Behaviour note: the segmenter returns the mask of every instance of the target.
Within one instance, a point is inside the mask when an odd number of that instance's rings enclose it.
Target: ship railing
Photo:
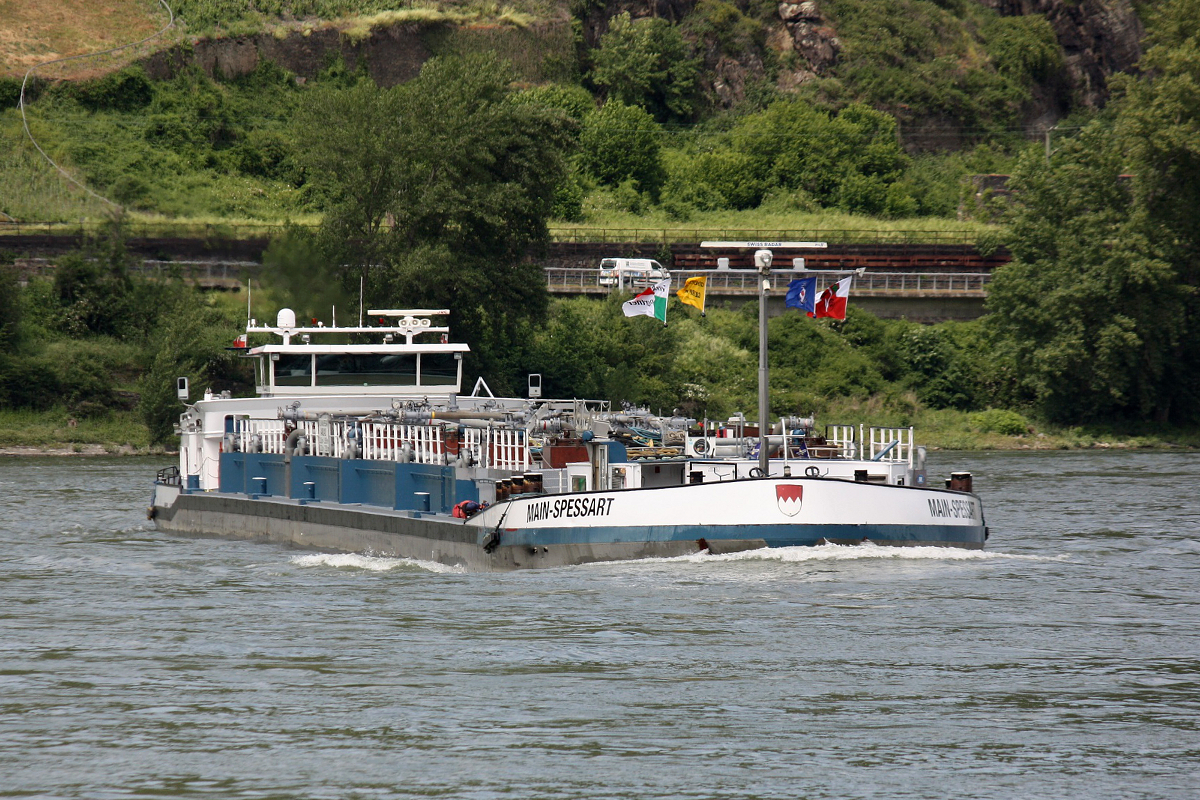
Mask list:
[[[181,474],[178,466],[171,466],[158,470],[155,483],[166,485],[181,486],[182,484]]]
[[[489,430],[478,428],[467,428],[459,444],[459,457],[464,459],[467,463],[483,467],[489,466],[490,448]]]
[[[533,466],[528,445],[528,437],[526,431],[522,430],[502,429],[489,429],[485,432],[489,435],[488,459],[484,465],[491,468],[524,471]]]
[[[854,459],[860,457],[858,442],[854,425],[846,424],[830,424],[825,426],[825,438],[832,446],[836,447],[841,458]]]
[[[467,428],[460,446],[470,458],[471,463],[486,468],[522,471],[531,466],[531,461],[525,431],[506,429],[480,428]]]
[[[385,423],[362,423],[362,458],[369,460],[394,461],[409,461],[426,464],[442,464],[446,453],[446,445],[443,429],[439,426],[426,426]]]
[[[252,450],[252,438],[257,434],[261,447],[261,452],[272,454],[283,454],[287,435],[283,420],[239,419],[237,425],[238,444],[242,452],[248,452]]]
[[[341,458],[345,456],[347,448],[347,435],[349,427],[347,423],[342,421],[322,420],[313,421],[305,420],[299,423],[302,434],[307,438],[309,454],[316,456]]]
[[[867,454],[869,460],[892,463],[906,463],[912,466],[914,451],[914,427],[881,427],[871,426],[868,431],[868,442],[869,448]]]
[[[359,424],[360,457],[364,459],[429,464],[446,464],[462,458],[469,463],[483,467],[525,472],[533,466],[525,430],[468,428],[461,437],[437,425],[431,426],[373,422]],[[322,420],[302,420],[298,426],[308,442],[308,454],[345,459],[350,451],[352,421]],[[240,450],[252,450],[252,437],[257,435],[262,452],[283,455],[289,431],[282,420],[240,420],[237,432]]]

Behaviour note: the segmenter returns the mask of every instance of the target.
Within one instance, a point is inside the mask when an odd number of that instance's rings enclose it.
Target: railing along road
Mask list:
[[[985,297],[993,276],[985,273],[895,273],[867,272],[861,275],[855,275],[851,291],[861,296],[880,295]],[[680,288],[689,277],[707,276],[707,292],[714,295],[751,295],[757,293],[759,277],[753,270],[728,270],[682,271],[672,270],[672,292]],[[612,288],[599,285],[599,269],[545,268],[550,292],[569,294],[608,294]],[[790,282],[805,273],[780,270],[771,272],[771,292],[777,294],[785,293]],[[820,291],[837,280],[841,276],[817,274],[817,286]],[[640,281],[638,285],[626,288],[641,291],[653,281]]]

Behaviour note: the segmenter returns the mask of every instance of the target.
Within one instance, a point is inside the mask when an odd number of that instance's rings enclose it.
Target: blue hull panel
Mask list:
[[[728,526],[660,526],[640,527],[635,530],[618,526],[601,526],[528,529],[505,529],[501,537],[503,545],[534,546],[597,544],[655,541],[742,540],[762,540],[769,547],[813,546],[827,542],[842,543],[874,542],[887,545],[982,547],[987,537],[984,526],[940,525],[806,525],[782,524],[734,527]]]

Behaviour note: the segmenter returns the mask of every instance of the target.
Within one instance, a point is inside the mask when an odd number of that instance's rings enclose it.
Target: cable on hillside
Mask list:
[[[117,209],[124,209],[121,205],[102,196],[71,175],[54,161],[40,146],[30,131],[25,111],[25,89],[30,76],[39,68],[62,62],[105,55],[141,45],[161,36],[174,25],[174,13],[165,0],[159,0],[160,4],[167,10],[169,17],[167,25],[157,32],[138,41],[102,51],[60,58],[36,64],[27,71],[22,82],[18,105],[21,114],[24,131],[31,142],[38,151],[61,175],[93,197]]]

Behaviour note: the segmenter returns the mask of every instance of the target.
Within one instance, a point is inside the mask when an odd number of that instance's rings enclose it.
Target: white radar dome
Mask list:
[[[278,312],[276,326],[278,328],[296,328],[296,318],[295,313],[292,309],[284,308]]]

